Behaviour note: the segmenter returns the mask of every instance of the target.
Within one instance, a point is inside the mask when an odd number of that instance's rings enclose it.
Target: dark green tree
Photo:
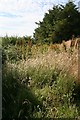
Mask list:
[[[50,42],[56,43],[54,42],[58,43],[62,42],[63,39],[66,40],[70,39],[72,36],[73,34],[76,38],[80,33],[80,12],[79,12],[77,7],[76,6],[73,2],[69,1],[65,6],[61,5],[59,5],[53,6],[53,9],[48,10],[48,13],[45,13],[42,23],[40,20],[39,23],[35,23],[38,25],[38,28],[35,29],[34,38],[35,36],[36,41],[44,43],[45,42],[51,43]]]

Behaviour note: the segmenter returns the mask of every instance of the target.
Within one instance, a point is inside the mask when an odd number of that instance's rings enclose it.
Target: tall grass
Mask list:
[[[80,94],[79,95],[80,90],[79,88],[80,86],[77,81],[78,73],[78,51],[77,49],[73,51],[68,50],[68,51],[63,50],[61,51],[55,50],[47,45],[35,45],[30,48],[30,51],[27,51],[26,55],[27,55],[25,60],[20,59],[16,60],[15,59],[17,58],[14,58],[15,62],[14,63],[10,56],[9,58],[9,53],[11,53],[12,58],[13,56],[13,52],[15,56],[16,55],[13,49],[13,47],[15,51],[17,49],[13,45],[12,50],[10,46],[9,48],[8,46],[7,51],[9,51],[8,56],[8,60],[7,58],[4,65],[3,63],[3,113],[4,119],[8,118],[9,119],[26,119],[39,118],[43,119],[48,118],[68,118],[66,119],[75,118],[80,118],[80,98],[79,100]],[[32,52],[29,55],[28,52]]]
[[[33,67],[29,66],[29,67],[25,69],[25,66],[21,66],[20,64],[14,66],[10,66],[8,63],[7,70],[7,74],[3,76],[3,97],[5,98],[5,101],[3,103],[6,101],[7,106],[8,106],[12,107],[12,112],[9,107],[6,107],[6,109],[4,104],[5,111],[8,116],[9,112],[8,114],[6,111],[13,113],[13,115],[13,116],[18,117],[24,116],[24,115],[28,117],[37,118],[74,118],[79,117],[79,113],[78,109],[80,110],[76,105],[76,102],[74,102],[74,97],[76,93],[74,90],[76,86],[75,79],[75,78],[69,75],[65,72],[63,72],[60,70],[56,68],[56,70],[54,67],[54,69],[41,66],[35,67]],[[16,112],[16,115],[14,114],[12,104],[14,106],[14,104],[18,104],[16,105],[15,105],[18,110],[18,113],[15,109]],[[21,107],[22,105],[27,99],[29,103],[28,103],[23,106],[25,107]],[[27,107],[26,109],[26,113],[25,110],[24,110],[27,105],[32,106],[27,111]],[[6,100],[9,99],[8,101],[12,101],[12,103],[10,105]],[[20,114],[20,111],[24,111],[22,112]],[[5,86],[7,87],[4,88],[4,85]],[[11,98],[7,98],[10,97],[11,95]],[[12,116],[10,116],[11,119]],[[78,97],[77,99],[79,100]],[[7,94],[6,92],[7,90]],[[19,101],[21,102],[18,102]],[[32,105],[29,105],[30,104]],[[4,111],[3,112],[4,114]],[[4,115],[5,117],[5,114]]]

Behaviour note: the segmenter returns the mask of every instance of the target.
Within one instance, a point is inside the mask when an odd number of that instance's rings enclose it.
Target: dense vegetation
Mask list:
[[[36,41],[44,43],[46,42],[49,43],[56,43],[54,42],[59,43],[63,41],[61,40],[66,40],[70,39],[73,35],[76,37],[80,35],[80,12],[79,12],[77,7],[76,6],[73,2],[68,2],[65,6],[63,5],[59,5],[53,6],[53,9],[49,9],[47,13],[45,13],[43,20],[38,22],[38,24],[36,21],[36,23],[38,26],[39,27],[35,29],[34,38],[35,36]]]
[[[15,46],[13,42],[7,44],[7,41],[3,39],[4,40],[3,49],[3,72],[2,76],[3,98],[2,96],[3,102],[3,120],[9,119],[13,120],[20,119],[24,119],[28,120],[38,118],[45,120],[43,119],[48,118],[65,118],[69,119],[71,118],[75,119],[75,118],[79,119],[80,117],[80,85],[78,84],[77,77],[77,60],[78,54],[77,49],[71,52],[71,50],[65,51],[63,48],[61,52],[58,48],[54,49],[49,45],[45,44],[41,45],[37,44],[35,44],[30,48],[28,44],[24,45],[24,53],[21,45],[19,45]],[[23,60],[22,54],[24,54],[25,52],[25,56]],[[11,39],[9,38],[7,37],[7,39]]]
[[[31,36],[17,37],[10,37],[6,36],[1,39],[0,40],[0,45],[2,39],[2,95],[3,93],[2,100],[2,108],[3,120],[14,120],[18,119],[23,120],[41,119],[41,120],[53,118],[68,119],[80,119],[80,83],[78,80],[78,50],[76,47],[75,49],[71,48],[65,49],[64,43],[62,43],[63,47],[61,47],[61,44],[54,44],[54,45],[51,43],[59,43],[70,38],[71,38],[73,34],[75,37],[79,35],[80,29],[80,14],[73,2],[68,2],[65,6],[61,5],[54,6],[53,9],[48,11],[45,15],[42,22],[37,23],[39,27],[35,29],[34,38],[29,37]]]

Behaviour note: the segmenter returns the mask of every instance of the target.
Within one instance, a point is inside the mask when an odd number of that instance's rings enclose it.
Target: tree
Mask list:
[[[56,43],[54,42],[58,43],[62,42],[63,39],[66,40],[70,39],[72,37],[73,33],[75,37],[79,35],[80,29],[80,12],[79,12],[77,7],[76,6],[73,2],[69,1],[65,6],[61,5],[59,5],[53,6],[53,9],[48,10],[48,13],[45,13],[44,17],[42,21],[43,22],[39,21],[39,23],[36,23],[38,26],[39,27],[35,29],[34,38],[35,36],[36,41],[40,42],[44,43],[42,42],[46,42],[50,43],[51,42]]]

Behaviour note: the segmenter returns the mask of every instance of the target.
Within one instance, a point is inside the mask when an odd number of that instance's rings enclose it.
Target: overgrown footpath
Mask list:
[[[78,71],[77,68],[77,50],[73,51],[70,50],[66,52],[67,51],[61,51],[52,49],[48,50],[49,45],[38,46],[34,45],[31,49],[27,48],[27,51],[23,60],[22,59],[22,53],[17,55],[17,50],[19,54],[21,47],[18,50],[15,45],[9,45],[7,46],[3,46],[3,72],[2,76],[3,98],[3,120],[6,120],[6,118],[9,120],[23,119],[30,120],[37,118],[41,118],[43,120],[46,118],[65,118],[69,119],[71,118],[76,119],[74,118],[80,119],[80,85],[77,76]]]

